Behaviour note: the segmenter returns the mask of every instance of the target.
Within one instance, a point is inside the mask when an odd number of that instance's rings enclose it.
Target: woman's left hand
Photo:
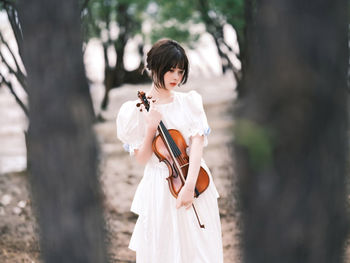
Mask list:
[[[176,203],[176,208],[179,208],[183,206],[187,209],[189,209],[191,206],[194,200],[194,187],[188,186],[190,185],[185,184],[180,191],[177,198]]]

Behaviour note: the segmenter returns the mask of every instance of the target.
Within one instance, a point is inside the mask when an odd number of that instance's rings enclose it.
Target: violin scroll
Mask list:
[[[152,96],[147,96],[147,98],[145,92],[141,91],[138,91],[138,98],[142,101],[138,103],[137,102],[136,106],[139,107],[143,104],[145,107],[147,111],[149,111],[150,105],[148,100],[152,99]],[[154,98],[152,101],[153,103],[157,101]],[[142,112],[142,109],[139,110]]]

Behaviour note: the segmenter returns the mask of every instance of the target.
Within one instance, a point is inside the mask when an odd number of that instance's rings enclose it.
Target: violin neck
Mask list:
[[[168,144],[168,150],[171,151],[175,158],[181,155],[181,152],[174,141],[169,132],[162,121],[160,121],[158,128],[159,133],[163,136],[161,137],[166,141],[164,142],[167,146]]]

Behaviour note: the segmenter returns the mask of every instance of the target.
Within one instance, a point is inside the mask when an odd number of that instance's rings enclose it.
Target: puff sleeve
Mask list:
[[[118,114],[116,119],[117,133],[117,137],[124,143],[123,145],[124,149],[130,153],[130,155],[134,155],[134,150],[139,149],[143,142],[145,134],[145,126],[144,119],[141,113],[136,106],[136,101],[126,101],[121,107]]]
[[[200,94],[198,92],[194,91],[190,91],[187,95],[185,100],[189,119],[191,124],[188,128],[189,135],[190,137],[194,136],[198,134],[200,135],[204,135],[204,146],[207,146],[208,142],[207,136],[208,136],[211,130],[209,126],[205,112],[203,106],[202,98]]]

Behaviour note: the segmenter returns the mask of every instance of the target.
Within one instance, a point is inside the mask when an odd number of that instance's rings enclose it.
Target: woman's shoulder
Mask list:
[[[138,110],[137,109],[136,103],[137,105],[138,100],[130,100],[125,102],[124,102],[121,106],[118,113],[118,117],[121,114],[129,114],[134,112]]]
[[[195,99],[196,100],[200,99],[201,101],[201,95],[195,90],[191,90],[186,92],[182,92],[176,91],[175,93],[179,98],[187,100],[191,100]]]
[[[138,101],[139,100],[130,100],[125,102],[121,105],[121,106],[118,112],[117,117],[116,119],[117,123],[128,122],[131,120],[139,119],[138,114],[139,116],[140,111],[138,109],[136,105]]]
[[[198,92],[194,90],[191,90],[187,92],[178,92],[178,96],[183,104],[185,104],[189,107],[195,110],[201,110],[203,107],[202,97]]]
[[[130,100],[126,101],[121,105],[120,110],[120,111],[123,110],[128,110],[137,109],[136,105],[138,101],[137,99],[135,100]]]

